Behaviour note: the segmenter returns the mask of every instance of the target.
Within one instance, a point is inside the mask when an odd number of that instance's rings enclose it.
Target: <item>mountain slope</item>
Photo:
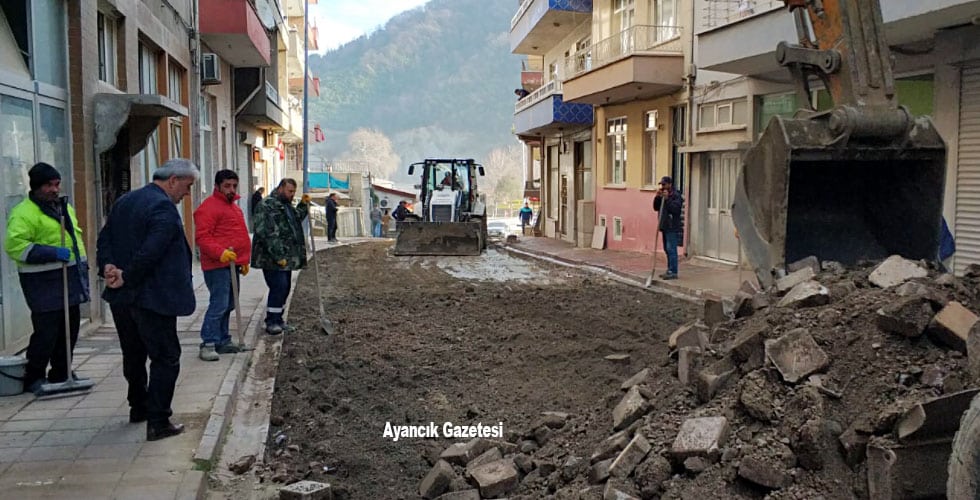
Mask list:
[[[359,38],[321,56],[310,56],[311,71],[321,79],[321,96],[310,100],[310,123],[319,123],[326,133],[327,141],[312,146],[313,166],[322,158],[333,159],[342,157],[348,150],[347,136],[359,128],[375,128],[389,137],[402,162],[397,171],[404,172],[403,166],[426,157],[441,156],[471,157],[481,160],[494,148],[512,144],[513,91],[519,84],[519,58],[510,54],[507,29],[517,6],[512,2],[477,0],[432,0],[426,5],[398,15],[376,32]]]

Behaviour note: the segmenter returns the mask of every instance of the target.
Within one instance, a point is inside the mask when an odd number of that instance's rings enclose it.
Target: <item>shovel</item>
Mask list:
[[[316,286],[317,300],[319,308],[319,320],[320,326],[324,333],[332,336],[335,332],[335,328],[332,322],[326,318],[322,296],[316,250],[314,234],[312,221],[308,221],[310,229],[309,234],[310,242],[312,253],[312,261],[314,272],[314,278]]]
[[[234,304],[234,308],[236,317],[236,327],[239,347],[241,351],[250,351],[254,349],[245,345],[242,324],[242,320],[239,299],[239,286],[238,269],[235,261],[233,259],[229,264],[231,280],[231,285]]]
[[[651,286],[656,274],[657,266],[657,250],[659,246],[661,227],[661,216],[665,207],[663,202],[662,202],[660,211],[658,211],[657,223],[657,227],[655,235],[655,244],[653,254],[653,263],[651,272],[646,281],[645,286],[647,289]]]

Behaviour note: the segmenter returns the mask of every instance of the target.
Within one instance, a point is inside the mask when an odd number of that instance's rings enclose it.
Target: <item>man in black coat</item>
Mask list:
[[[337,242],[336,234],[337,230],[337,216],[338,210],[337,197],[336,193],[331,193],[326,200],[326,213],[328,242]]]
[[[680,246],[684,229],[683,212],[684,201],[682,196],[673,186],[672,177],[666,176],[661,179],[660,187],[653,201],[653,210],[659,213],[659,228],[663,238],[663,242],[668,264],[668,271],[660,276],[663,280],[668,280],[678,279],[678,246]]]
[[[147,440],[152,441],[183,433],[183,425],[170,422],[171,405],[180,367],[181,350],[176,328],[176,317],[191,315],[195,309],[195,297],[192,283],[191,254],[180,216],[175,206],[189,191],[200,175],[197,166],[188,159],[171,159],[153,173],[151,184],[125,195],[115,203],[97,240],[99,274],[105,278],[107,288],[102,296],[110,305],[123,353],[123,372],[129,385],[130,423],[147,421]],[[147,357],[151,361],[149,378],[146,371]]]

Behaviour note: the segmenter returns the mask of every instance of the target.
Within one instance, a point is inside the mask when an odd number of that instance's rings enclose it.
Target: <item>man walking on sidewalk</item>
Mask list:
[[[519,216],[521,223],[522,235],[526,235],[526,229],[530,224],[533,212],[533,210],[529,206],[526,202],[519,212]]]
[[[303,195],[299,204],[294,208],[292,203],[297,187],[296,181],[285,177],[274,191],[258,205],[254,219],[254,232],[252,254],[252,267],[263,270],[263,276],[270,292],[267,299],[266,330],[270,335],[278,335],[288,328],[283,319],[284,308],[291,286],[292,271],[304,268],[306,264],[306,249],[302,221],[309,216],[310,195]]]
[[[325,209],[326,213],[328,242],[337,242],[336,234],[337,230],[337,216],[338,210],[337,197],[336,193],[331,193],[326,200],[326,207]]]
[[[147,441],[153,441],[183,433],[183,425],[170,422],[173,395],[180,368],[181,347],[176,329],[176,317],[191,315],[195,309],[195,297],[192,282],[191,264],[192,259],[180,215],[175,207],[190,191],[199,174],[197,166],[188,159],[170,159],[153,172],[151,184],[122,196],[114,205],[97,240],[99,273],[105,278],[107,288],[102,296],[110,305],[123,353],[123,372],[129,386],[130,423],[147,421]],[[146,371],[147,357],[150,361],[149,378]]]
[[[214,192],[212,196],[204,200],[194,213],[195,239],[200,249],[200,258],[205,282],[210,294],[209,305],[202,322],[201,336],[202,342],[199,348],[199,359],[206,361],[217,361],[220,354],[232,354],[241,352],[243,346],[233,343],[229,330],[230,315],[235,303],[231,282],[232,278],[231,263],[235,262],[235,274],[248,274],[251,251],[251,243],[242,211],[235,202],[241,197],[237,193],[239,178],[234,171],[225,169],[217,172],[214,181]]]
[[[64,382],[73,374],[67,363],[64,302],[62,265],[67,264],[68,309],[71,350],[75,346],[79,332],[80,320],[79,304],[89,301],[88,271],[84,242],[74,209],[65,198],[60,198],[61,175],[54,167],[46,163],[38,163],[29,170],[30,190],[28,197],[11,210],[6,229],[5,249],[10,258],[16,262],[21,286],[31,317],[33,328],[26,353],[27,361],[24,384],[26,390],[41,396],[49,361],[51,366],[46,379],[52,383]]]
[[[663,238],[663,242],[668,264],[668,271],[660,276],[663,280],[672,280],[678,278],[678,252],[684,228],[683,215],[683,197],[673,186],[672,177],[665,176],[661,179],[660,187],[653,201],[653,210],[659,213],[659,228]]]

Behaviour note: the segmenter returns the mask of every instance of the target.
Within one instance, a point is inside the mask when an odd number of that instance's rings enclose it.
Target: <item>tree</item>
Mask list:
[[[376,129],[359,128],[348,136],[348,151],[341,155],[342,160],[359,162],[367,166],[370,173],[374,176],[382,178],[387,178],[396,171],[401,162],[400,157],[395,153],[390,140],[385,134]]]
[[[481,184],[483,192],[487,195],[488,206],[492,207],[511,202],[518,202],[522,199],[524,175],[522,147],[516,143],[508,146],[496,148],[490,152],[484,164],[486,169],[486,175]]]

